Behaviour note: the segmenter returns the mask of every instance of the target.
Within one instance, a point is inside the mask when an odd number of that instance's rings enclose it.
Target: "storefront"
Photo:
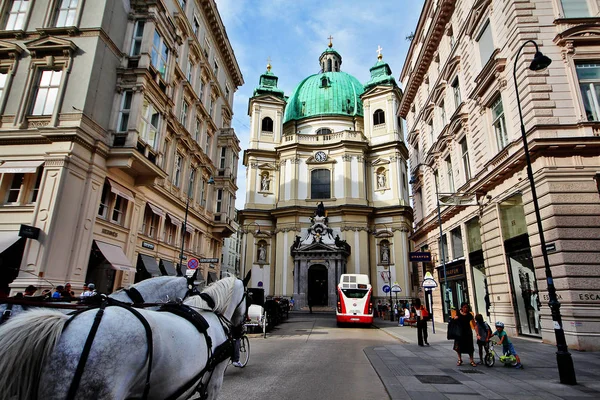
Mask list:
[[[519,334],[531,335],[541,337],[541,327],[540,310],[541,306],[529,240],[521,196],[514,196],[501,204],[500,211],[505,253],[507,258],[514,309]]]
[[[119,274],[123,271],[135,274],[136,270],[132,265],[120,246],[98,240],[94,240],[90,254],[87,273],[85,280],[86,283],[94,283],[99,293],[111,293],[117,289],[116,284],[121,281]]]
[[[465,259],[460,259],[446,264],[445,272],[446,278],[444,280],[444,270],[443,266],[437,266],[438,280],[441,284],[442,304],[444,320],[447,320],[448,311],[448,307],[452,310],[458,310],[462,302],[469,302],[468,288],[465,270]],[[444,294],[449,288],[448,303],[445,299]]]
[[[469,265],[471,269],[471,274],[474,304],[472,304],[473,311],[489,318],[490,316],[490,305],[487,276],[486,276],[484,256],[481,237],[479,218],[473,218],[465,224],[467,235],[468,255]]]
[[[162,274],[158,263],[154,257],[149,255],[139,253],[136,268],[136,274],[135,281],[136,283],[153,277],[161,276]]]

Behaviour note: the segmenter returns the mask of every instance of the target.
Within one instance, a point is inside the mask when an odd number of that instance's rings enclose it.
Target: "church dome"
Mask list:
[[[339,70],[341,63],[341,58],[337,52],[329,47],[320,57],[323,72],[309,76],[299,83],[288,99],[283,123],[294,120],[299,120],[319,116],[332,116],[336,115],[351,116],[363,116],[363,107],[360,97],[364,90],[363,86],[355,77]]]

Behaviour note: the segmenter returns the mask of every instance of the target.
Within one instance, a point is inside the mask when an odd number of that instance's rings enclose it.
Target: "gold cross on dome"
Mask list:
[[[377,49],[378,55],[378,59],[381,60],[382,58],[382,56],[381,52],[383,49],[379,44]]]
[[[332,47],[332,43],[333,37],[331,35],[327,38],[329,39],[329,43],[328,47],[332,48],[330,47]]]
[[[269,56],[267,59],[267,70],[270,71],[271,69],[271,59]]]

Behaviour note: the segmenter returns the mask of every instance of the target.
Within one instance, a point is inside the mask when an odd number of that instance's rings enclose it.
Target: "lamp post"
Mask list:
[[[446,266],[445,253],[444,248],[442,242],[443,236],[443,232],[441,214],[440,206],[439,195],[438,183],[435,171],[432,167],[427,164],[418,164],[416,167],[424,166],[430,169],[433,172],[436,193],[437,213],[438,222],[440,234],[439,244],[440,250],[443,269],[444,285],[444,301],[446,304],[446,311],[448,314],[448,318],[450,318],[450,300],[449,296],[451,292],[446,277]],[[409,183],[413,184],[417,182],[417,180],[414,176]]]
[[[187,221],[189,209],[189,203],[193,187],[194,179],[195,181],[195,176],[191,179],[190,179],[186,201],[186,205],[184,219],[182,227],[182,237],[179,267],[181,271],[183,264],[185,238],[187,230]]]
[[[544,265],[549,297],[549,303],[557,345],[557,364],[561,383],[573,385],[577,383],[572,358],[567,346],[564,331],[562,327],[562,319],[560,311],[560,304],[557,297],[549,262],[541,219],[529,152],[527,138],[525,129],[520,101],[516,72],[517,72],[517,62],[523,48],[528,44],[534,44],[536,51],[535,55],[529,67],[530,70],[535,71],[543,70],[550,65],[551,59],[541,53],[536,42],[532,40],[528,40],[521,45],[515,56],[513,75],[520,121],[520,125],[527,170],[535,213]]]

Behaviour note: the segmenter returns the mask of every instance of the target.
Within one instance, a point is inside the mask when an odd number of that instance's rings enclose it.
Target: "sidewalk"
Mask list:
[[[402,344],[366,348],[365,353],[384,384],[392,399],[524,399],[573,399],[600,398],[600,353],[571,351],[578,384],[573,386],[560,384],[556,361],[556,347],[533,339],[511,338],[524,366],[521,370],[505,367],[498,361],[492,369],[482,365],[471,367],[468,362],[468,355],[463,355],[464,365],[456,367],[457,355],[452,349],[453,342],[446,340],[445,323],[436,323],[436,334],[432,333],[431,322],[428,325],[430,347],[418,347],[417,342],[417,332],[416,328],[398,326],[396,322],[377,319],[373,322],[376,327],[401,340]],[[475,343],[475,362],[479,361],[477,345]]]

